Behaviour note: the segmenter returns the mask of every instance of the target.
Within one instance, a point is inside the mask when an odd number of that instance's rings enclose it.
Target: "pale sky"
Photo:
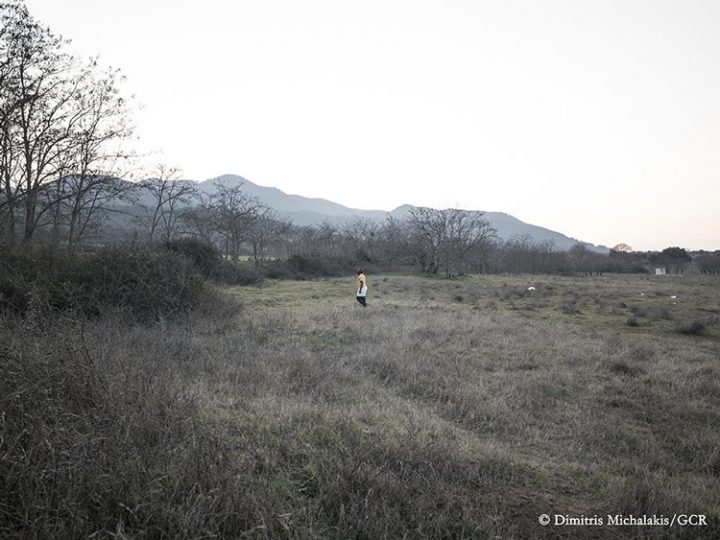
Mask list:
[[[372,0],[361,2],[302,0],[128,0],[113,2],[90,0],[26,0],[32,14],[73,42],[75,52],[99,56],[102,64],[121,68],[127,79],[125,87],[143,107],[134,114],[140,150],[154,152],[148,163],[163,162],[182,169],[186,178],[201,180],[228,173],[291,193],[324,198],[356,208],[390,210],[402,204],[500,211],[590,242],[612,246],[623,241],[640,250],[677,246],[720,250],[720,2],[713,0],[582,1]]]

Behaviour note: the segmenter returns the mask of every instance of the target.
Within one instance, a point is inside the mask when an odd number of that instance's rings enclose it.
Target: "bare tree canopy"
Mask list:
[[[438,210],[429,208],[417,208],[410,211],[409,222],[411,234],[415,239],[416,259],[427,272],[436,273],[443,268],[447,277],[451,277],[464,273],[471,256],[482,251],[494,236],[495,232],[480,212],[455,209]]]
[[[268,209],[256,199],[248,196],[242,191],[242,184],[230,186],[219,182],[215,184],[216,191],[210,198],[210,205],[216,232],[220,234],[223,239],[225,255],[234,259],[238,259],[242,243],[248,239],[249,233],[260,216],[267,213]]]
[[[101,71],[95,60],[82,60],[68,53],[68,43],[34,20],[20,3],[1,3],[0,8],[0,151],[0,213],[4,222],[4,235],[10,243],[20,236],[26,245],[32,241],[38,226],[49,223],[57,233],[63,224],[67,229],[67,244],[75,245],[105,193],[105,186],[112,191],[117,187],[107,180],[115,174],[118,161],[126,157],[119,144],[131,135],[127,103],[118,89],[122,78],[117,70]]]
[[[156,233],[160,230],[163,240],[168,241],[177,233],[182,208],[197,200],[198,193],[193,182],[179,179],[179,170],[160,163],[157,167],[155,177],[144,180],[138,184],[137,189],[149,195],[150,202],[145,208],[146,212],[140,219],[147,229],[148,240],[152,242],[156,237]]]

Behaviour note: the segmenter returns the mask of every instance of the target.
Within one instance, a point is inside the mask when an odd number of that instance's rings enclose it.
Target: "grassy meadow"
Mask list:
[[[49,328],[31,345],[17,327],[8,346],[18,359],[13,377],[30,377],[21,360],[39,349],[83,362],[45,363],[36,368],[62,382],[56,395],[70,419],[61,432],[45,421],[43,436],[53,444],[38,444],[27,463],[42,463],[28,474],[20,456],[16,469],[26,495],[24,536],[128,538],[713,538],[720,534],[720,279],[700,276],[605,276],[578,278],[542,276],[468,276],[455,281],[389,273],[369,276],[368,309],[355,304],[355,277],[302,281],[267,281],[260,286],[222,288],[224,297],[241,300],[240,310],[207,308],[178,322],[127,326],[112,318],[76,326]],[[574,516],[707,514],[708,527],[542,527],[539,514]],[[41,390],[17,383],[26,401]]]
[[[235,289],[256,322],[268,329],[267,347],[277,346],[276,358],[291,357],[267,369],[281,369],[261,397],[259,411],[271,424],[284,417],[295,437],[309,436],[307,430],[353,431],[353,438],[340,437],[337,459],[348,451],[370,475],[361,486],[347,485],[356,496],[367,494],[365,519],[351,529],[364,537],[441,536],[467,537],[598,536],[697,536],[697,531],[639,529],[543,528],[536,524],[539,513],[576,515],[706,513],[716,521],[720,512],[720,363],[720,282],[701,277],[608,276],[575,278],[540,276],[472,276],[452,281],[411,276],[374,276],[367,311],[353,304],[353,280],[332,279],[310,282],[277,282],[254,288]],[[312,469],[338,466],[322,445]],[[354,439],[359,436],[369,447],[361,451]]]

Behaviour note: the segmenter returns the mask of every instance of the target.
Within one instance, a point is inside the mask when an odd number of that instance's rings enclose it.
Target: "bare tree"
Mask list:
[[[366,218],[359,217],[343,227],[342,232],[351,245],[350,249],[356,259],[363,261],[368,261],[373,259],[375,254],[373,253],[379,230],[378,224]]]
[[[380,228],[378,234],[379,240],[378,242],[381,259],[388,264],[388,270],[392,271],[394,265],[408,254],[409,248],[409,235],[408,226],[405,221],[388,216],[388,218]]]
[[[445,228],[446,237],[440,248],[445,268],[446,277],[452,277],[465,272],[468,258],[473,252],[477,253],[483,249],[496,233],[482,216],[481,212],[456,209],[449,209],[440,211],[446,224]]]
[[[413,208],[410,212],[408,219],[411,229],[413,252],[416,261],[425,272],[436,273],[440,270],[441,258],[441,249],[447,233],[446,228],[446,223],[441,211],[429,208]]]
[[[212,202],[209,198],[199,192],[195,195],[197,203],[181,210],[179,218],[184,225],[186,232],[207,242],[212,242],[217,233],[217,221],[213,207]]]
[[[132,129],[128,122],[128,112],[125,99],[119,93],[117,80],[120,76],[118,71],[108,71],[96,86],[77,98],[83,102],[81,107],[89,112],[79,122],[78,129],[74,132],[71,157],[73,165],[72,174],[62,178],[64,187],[59,199],[65,205],[57,204],[58,208],[65,206],[68,220],[67,243],[68,250],[73,251],[82,238],[90,223],[102,212],[109,210],[109,204],[126,194],[132,185],[116,177],[120,162],[125,160],[129,157],[119,144],[131,135]]]
[[[310,248],[311,255],[317,257],[338,258],[345,254],[347,250],[345,246],[346,242],[346,238],[338,226],[326,221],[317,228],[312,236],[312,244]]]
[[[297,238],[299,228],[295,226],[289,221],[277,221],[277,240],[281,256],[288,257],[292,255],[294,246],[296,243],[296,236]]]
[[[481,250],[494,236],[495,232],[483,217],[482,213],[457,209],[438,210],[429,208],[416,208],[410,211],[409,222],[416,260],[426,272],[436,273],[443,267],[447,278],[464,272],[468,257],[471,252]]]
[[[192,182],[179,179],[179,170],[162,164],[157,167],[156,177],[142,181],[139,185],[139,189],[150,195],[151,201],[148,213],[143,219],[148,231],[148,240],[152,242],[155,238],[156,233],[160,230],[165,241],[169,240],[176,232],[182,206],[190,203],[197,195],[197,190]]]
[[[15,240],[16,211],[18,203],[20,186],[14,181],[16,174],[18,147],[14,128],[17,122],[17,112],[19,104],[15,91],[18,77],[18,63],[13,60],[13,52],[17,46],[13,43],[18,37],[16,19],[22,15],[18,6],[2,4],[0,8],[0,185],[2,189],[0,196],[0,214],[5,222],[4,232],[9,243]]]
[[[43,190],[40,204],[44,207],[53,206],[54,210],[52,217],[53,233],[53,239],[57,244],[63,234],[66,251],[73,253],[89,231],[99,229],[103,218],[114,211],[113,203],[122,198],[131,190],[131,184],[113,176],[100,174],[88,175],[77,175],[73,174],[62,178]]]
[[[282,223],[275,219],[274,212],[270,209],[260,205],[256,217],[248,222],[247,238],[251,248],[255,269],[259,266],[260,261],[264,259],[267,248],[279,238],[281,231]]]
[[[128,135],[125,104],[118,92],[119,77],[116,71],[98,77],[97,61],[82,62],[66,52],[67,43],[34,20],[23,5],[3,3],[0,7],[1,28],[0,35],[0,137],[0,179],[3,195],[2,207],[7,218],[6,232],[14,238],[17,226],[21,224],[23,243],[29,244],[46,213],[55,210],[55,219],[49,222],[58,224],[61,212],[57,205],[72,195],[64,179],[74,174],[94,179],[104,175],[91,170],[101,157],[108,157],[101,149],[111,140],[123,139]],[[21,223],[17,214],[21,209],[25,215]]]
[[[231,186],[220,183],[215,184],[216,191],[211,197],[211,205],[216,231],[223,237],[225,256],[238,260],[241,244],[246,240],[252,224],[265,209],[257,199],[248,196],[243,192],[241,184]]]
[[[625,243],[621,243],[616,245],[610,250],[617,253],[632,253],[633,251],[632,247]]]

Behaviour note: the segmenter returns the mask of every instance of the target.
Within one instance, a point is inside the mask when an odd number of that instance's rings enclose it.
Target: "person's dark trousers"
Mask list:
[[[366,307],[366,297],[362,296],[357,296],[356,298],[359,303],[364,307]]]

